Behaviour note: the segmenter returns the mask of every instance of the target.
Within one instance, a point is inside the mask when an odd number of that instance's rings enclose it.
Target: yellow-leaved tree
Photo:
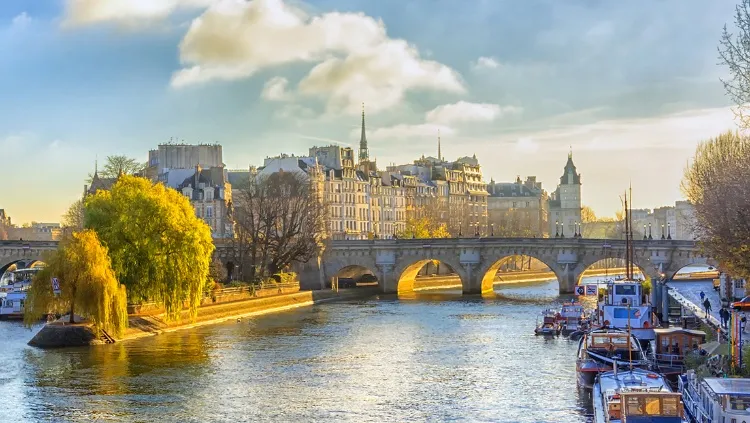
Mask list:
[[[103,244],[108,247],[113,269],[120,282],[127,287],[129,301],[136,303],[151,301],[163,304],[168,318],[177,318],[187,300],[193,318],[196,314],[204,289],[209,280],[209,268],[214,247],[209,226],[196,216],[193,207],[185,196],[175,190],[139,177],[122,175],[109,191],[99,191],[85,200],[85,226],[96,231]]]
[[[97,330],[104,330],[116,337],[121,337],[127,325],[127,301],[125,287],[118,282],[112,269],[107,249],[101,243],[96,233],[91,230],[84,230],[73,234],[62,240],[57,250],[51,253],[45,260],[47,267],[36,274],[26,300],[24,320],[28,326],[38,322],[40,318],[49,313],[70,313],[70,323],[73,323],[75,313],[92,321]],[[59,280],[59,293],[56,295],[52,287],[52,278]]]
[[[406,226],[404,230],[396,234],[400,238],[445,238],[450,237],[447,227],[444,223],[438,223],[426,216],[423,216],[418,218],[408,218],[406,221]]]

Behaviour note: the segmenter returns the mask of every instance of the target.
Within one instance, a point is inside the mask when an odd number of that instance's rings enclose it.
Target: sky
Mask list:
[[[735,127],[734,115],[720,81],[727,71],[718,64],[717,46],[723,25],[733,23],[734,0],[635,0],[618,2],[603,0],[252,0],[2,0],[0,6],[0,146],[4,159],[0,171],[0,204],[16,223],[31,221],[55,222],[82,193],[86,177],[107,155],[124,154],[146,162],[148,150],[169,141],[222,144],[226,167],[240,169],[262,164],[264,157],[285,153],[306,154],[309,146],[333,143],[358,147],[362,102],[366,108],[368,147],[380,166],[408,163],[423,155],[436,155],[438,131],[446,159],[477,154],[486,180],[509,181],[535,175],[549,192],[555,189],[570,150],[582,180],[582,201],[600,215],[613,215],[621,207],[619,196],[632,182],[635,209],[672,204],[681,197],[680,180],[698,142]]]

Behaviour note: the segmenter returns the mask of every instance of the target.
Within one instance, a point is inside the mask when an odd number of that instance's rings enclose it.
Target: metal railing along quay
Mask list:
[[[709,314],[707,315],[702,307],[689,300],[672,287],[668,287],[668,295],[680,304],[684,308],[693,313],[700,321],[714,329],[724,341],[728,340],[728,331],[721,326],[721,322],[715,317]]]

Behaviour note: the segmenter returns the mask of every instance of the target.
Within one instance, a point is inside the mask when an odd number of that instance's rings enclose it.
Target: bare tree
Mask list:
[[[735,132],[728,132],[698,145],[692,164],[687,167],[682,185],[682,189],[687,198],[695,207],[695,226],[693,230],[704,248],[725,268],[737,276],[750,279],[750,187],[747,183],[750,178],[750,138]]]
[[[304,263],[317,256],[325,228],[325,205],[307,175],[296,172],[279,172],[266,176],[252,179],[243,187],[239,187],[235,195],[234,216],[236,236],[234,240],[235,252],[241,277],[252,280],[262,279],[279,272],[296,262]]]
[[[734,111],[744,129],[750,127],[750,117],[745,109],[750,101],[750,0],[742,0],[736,7],[734,21],[737,32],[733,33],[729,31],[726,25],[724,26],[719,47],[718,47],[721,64],[727,65],[731,78],[722,82],[727,93],[737,106]]]
[[[68,234],[82,230],[84,227],[84,203],[83,199],[79,199],[72,203],[69,208],[63,216],[62,221],[63,230],[65,234]]]

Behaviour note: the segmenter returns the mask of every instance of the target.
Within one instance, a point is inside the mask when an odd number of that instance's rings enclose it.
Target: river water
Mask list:
[[[14,322],[0,322],[0,393],[2,422],[79,422],[100,421],[123,422],[233,422],[240,421],[291,422],[324,421],[361,422],[461,421],[480,422],[586,422],[591,411],[589,395],[576,389],[574,364],[576,344],[564,338],[547,339],[533,335],[533,327],[540,311],[568,299],[558,296],[557,281],[500,286],[494,298],[462,298],[459,292],[444,291],[325,304],[100,347],[51,351],[38,350],[24,345],[35,333]]]

